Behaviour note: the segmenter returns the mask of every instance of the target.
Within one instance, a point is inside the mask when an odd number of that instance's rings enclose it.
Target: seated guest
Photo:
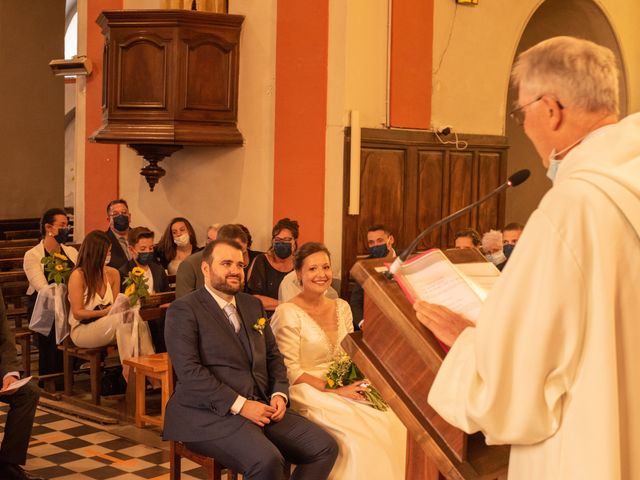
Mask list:
[[[68,218],[64,210],[57,208],[47,210],[40,221],[40,227],[42,238],[41,242],[25,253],[23,264],[23,268],[29,282],[27,293],[29,299],[27,317],[31,318],[39,291],[54,283],[54,279],[48,280],[45,274],[42,259],[56,253],[66,256],[68,267],[72,270],[77,260],[78,252],[74,247],[63,245],[67,242],[69,235]],[[57,347],[54,322],[48,335],[36,333],[39,355],[39,374],[44,375],[63,372],[62,353]],[[62,384],[58,381],[56,386],[62,388]]]
[[[524,226],[519,223],[513,222],[505,226],[502,232],[503,238],[503,251],[508,260],[514,248],[522,233]]]
[[[198,247],[194,229],[188,220],[182,217],[176,217],[169,223],[156,248],[156,259],[167,271],[171,275],[176,274],[180,263],[190,255],[202,249]]]
[[[390,228],[382,224],[376,224],[371,226],[367,230],[367,244],[370,255],[366,258],[386,258],[390,260],[396,257],[396,253],[393,247],[395,240]],[[361,286],[357,283],[355,283],[349,299],[349,303],[353,317],[354,330],[359,330],[364,319],[363,311],[364,307],[364,292]]]
[[[242,292],[244,280],[244,261],[240,246],[235,242],[216,240],[205,247],[202,266],[206,286],[173,302],[167,313],[166,340],[168,350],[177,378],[175,391],[167,404],[163,435],[165,439],[182,441],[192,451],[213,458],[241,473],[245,480],[274,480],[282,478],[284,460],[297,464],[290,480],[325,480],[334,465],[338,448],[331,436],[314,424],[287,409],[289,385],[285,366],[268,323],[261,329],[254,328],[266,314],[259,300]]]
[[[263,252],[251,249],[252,245],[252,237],[250,232],[248,228],[242,224],[237,224],[245,233],[247,237],[247,243],[248,263],[249,267],[251,265],[256,257]]]
[[[204,284],[204,277],[201,269],[201,265],[203,257],[203,250],[200,250],[189,257],[181,263],[176,276],[176,298],[179,298],[203,286]],[[247,260],[247,237],[243,230],[236,224],[221,225],[217,231],[218,239],[238,242],[242,248],[245,265],[245,274],[248,267]]]
[[[471,228],[467,228],[456,232],[455,237],[455,248],[479,248],[481,244],[481,239],[479,233],[475,229]]]
[[[76,346],[86,348],[95,348],[114,343],[116,326],[113,322],[114,317],[107,317],[115,297],[120,290],[120,276],[118,271],[108,265],[112,249],[110,240],[104,232],[92,231],[85,238],[81,246],[76,267],[70,275],[68,287],[69,291],[70,311],[69,321],[71,329],[70,336]]]
[[[120,276],[118,271],[108,266],[111,247],[109,239],[105,233],[96,230],[89,233],[85,238],[80,248],[76,267],[72,272],[69,279],[69,296],[70,308],[69,323],[71,328],[70,337],[75,345],[82,348],[97,348],[111,344],[116,341],[116,331],[123,323],[122,312],[111,314],[111,308],[120,290]],[[139,350],[141,354],[153,353],[153,348],[149,332],[145,322],[139,322],[138,339]],[[119,349],[121,359],[126,352]]]
[[[125,290],[124,281],[134,267],[141,267],[144,271],[144,277],[147,281],[148,290],[150,294],[161,292],[165,292],[169,290],[169,284],[167,276],[163,267],[154,261],[154,233],[146,227],[137,227],[130,230],[128,238],[129,248],[131,259],[119,272],[122,280],[120,290],[123,294]],[[157,353],[165,352],[166,348],[164,340],[164,317],[163,319],[148,322],[154,348]]]
[[[218,230],[222,225],[221,223],[215,223],[207,228],[205,243],[205,245],[216,239]]]
[[[0,395],[0,402],[10,405],[9,406],[4,427],[4,434],[0,448],[0,480],[41,480],[43,477],[36,476],[24,470],[21,466],[25,464],[35,415],[39,397],[39,391],[32,381],[15,390]],[[2,378],[2,389],[6,389],[19,379],[21,366],[17,359],[17,354],[13,335],[10,330],[7,320],[4,300],[0,289],[0,374]]]
[[[109,266],[118,269],[128,262],[129,256],[127,237],[130,226],[131,216],[129,211],[127,202],[123,199],[118,199],[110,202],[107,206],[107,212],[109,224],[109,228],[105,233],[107,234],[111,244],[111,254]]]
[[[328,298],[325,294],[331,283],[332,275],[329,250],[323,245],[318,243],[305,243],[295,254],[295,271],[302,285],[302,292],[288,302],[278,306],[270,322],[280,351],[284,357],[290,383],[289,398],[292,409],[322,427],[334,437],[339,445],[339,455],[329,478],[338,480],[345,479],[405,479],[406,428],[391,410],[381,411],[363,403],[362,393],[367,388],[360,382],[334,389],[325,388],[327,371],[337,355],[344,353],[340,345],[345,336],[353,331],[351,312],[348,304],[344,300]]]
[[[502,233],[497,230],[491,230],[483,235],[482,242],[482,250],[486,258],[496,266],[501,271],[505,266],[507,259],[503,252],[503,242]]]
[[[247,291],[260,299],[264,307],[268,312],[272,312],[278,306],[278,290],[281,282],[286,275],[293,270],[293,258],[297,245],[296,241],[299,235],[299,225],[297,221],[287,218],[283,218],[276,223],[272,230],[272,246],[268,251],[257,256],[250,268],[247,284]]]

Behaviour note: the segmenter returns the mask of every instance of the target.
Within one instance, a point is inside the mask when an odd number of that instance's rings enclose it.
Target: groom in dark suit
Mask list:
[[[270,326],[261,322],[265,315],[261,302],[253,296],[242,293],[244,278],[242,249],[235,241],[217,240],[208,244],[203,254],[202,269],[206,285],[172,303],[166,315],[165,336],[167,348],[177,376],[175,392],[167,404],[163,438],[182,441],[193,451],[215,458],[223,464],[243,474],[245,480],[275,480],[281,478],[285,459],[297,465],[291,479],[318,480],[327,478],[337,457],[338,447],[332,437],[310,421],[286,409],[288,398],[287,372]]]

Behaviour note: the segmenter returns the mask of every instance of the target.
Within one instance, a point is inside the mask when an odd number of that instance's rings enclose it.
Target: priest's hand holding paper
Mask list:
[[[475,325],[470,320],[444,306],[423,301],[418,300],[413,304],[418,320],[430,330],[431,330],[438,339],[445,344],[450,347],[461,333],[468,327],[472,327]]]

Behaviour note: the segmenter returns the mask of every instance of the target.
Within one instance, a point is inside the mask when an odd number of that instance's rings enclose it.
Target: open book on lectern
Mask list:
[[[424,300],[428,302],[445,306],[451,310],[464,316],[475,323],[478,317],[483,303],[492,287],[500,274],[499,270],[491,263],[487,261],[474,261],[454,264],[440,249],[432,249],[415,256],[405,262],[395,276],[397,283],[412,303],[418,300]]]

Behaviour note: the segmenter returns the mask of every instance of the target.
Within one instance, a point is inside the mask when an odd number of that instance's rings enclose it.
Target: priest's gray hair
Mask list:
[[[618,68],[614,54],[611,50],[587,40],[566,36],[558,36],[541,42],[520,54],[513,69],[512,76],[513,85],[517,88],[522,88],[535,97],[546,95],[554,96],[564,107],[576,107],[589,113],[602,112],[619,113]]]

